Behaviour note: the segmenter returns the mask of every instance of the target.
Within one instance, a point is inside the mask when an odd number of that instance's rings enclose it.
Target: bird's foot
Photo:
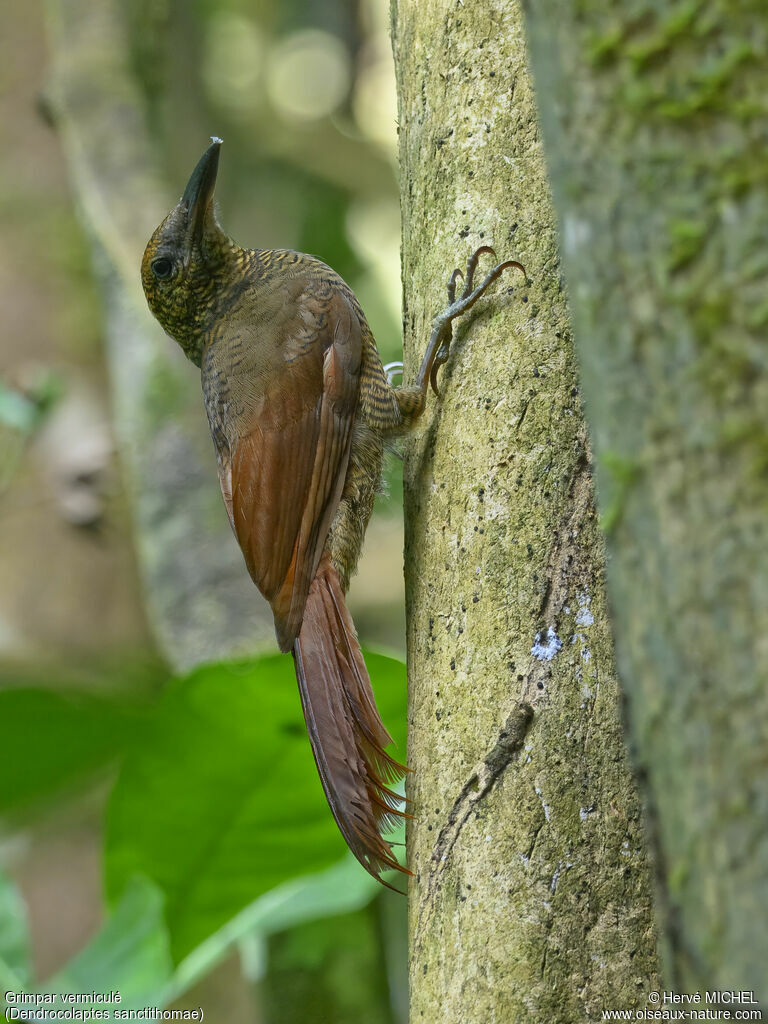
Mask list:
[[[403,363],[399,361],[395,361],[384,365],[383,369],[387,377],[387,380],[390,386],[392,385],[395,377],[402,376],[403,370]]]
[[[449,306],[437,316],[433,324],[433,331],[419,374],[418,382],[424,386],[427,376],[434,392],[439,395],[437,384],[437,374],[440,368],[448,359],[452,334],[452,322],[472,307],[474,304],[501,275],[505,269],[513,267],[519,269],[525,276],[526,272],[522,264],[513,260],[503,262],[495,266],[478,286],[474,287],[474,278],[480,256],[485,253],[495,256],[494,250],[489,246],[480,246],[468,259],[465,272],[456,267],[448,280],[447,289]],[[457,300],[456,296],[458,278],[464,279],[464,288]]]

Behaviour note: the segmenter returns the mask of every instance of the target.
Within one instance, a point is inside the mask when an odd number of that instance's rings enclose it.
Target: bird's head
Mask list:
[[[181,346],[192,361],[199,366],[206,326],[215,305],[215,300],[224,271],[227,254],[236,247],[219,227],[213,209],[213,197],[218,167],[221,139],[212,138],[211,144],[202,156],[193,171],[182,197],[153,234],[143,256],[141,272],[143,288],[150,310],[164,328]]]

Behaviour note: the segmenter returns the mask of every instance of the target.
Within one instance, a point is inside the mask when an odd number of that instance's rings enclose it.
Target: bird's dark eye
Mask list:
[[[151,265],[151,269],[153,273],[157,278],[161,279],[169,277],[171,275],[173,268],[173,264],[171,260],[165,257],[161,257],[152,261]]]

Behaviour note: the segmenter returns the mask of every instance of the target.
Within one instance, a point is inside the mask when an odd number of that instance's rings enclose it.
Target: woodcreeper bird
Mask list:
[[[304,714],[315,760],[331,811],[352,853],[372,875],[400,866],[384,835],[403,812],[403,798],[391,788],[406,771],[385,749],[391,741],[378,712],[345,595],[356,564],[381,477],[385,442],[409,428],[423,412],[430,383],[437,394],[436,373],[448,357],[453,320],[469,309],[507,267],[525,268],[513,260],[497,265],[476,288],[474,276],[480,254],[494,252],[484,245],[470,257],[464,275],[454,270],[448,285],[449,305],[437,318],[414,386],[392,388],[361,307],[348,285],[319,259],[289,250],[242,249],[219,228],[212,203],[222,141],[214,137],[191,175],[184,194],[149,240],[142,262],[142,283],[151,312],[201,372],[204,403],[217,456],[220,485],[228,515],[251,577],[272,608],[280,651],[292,650]],[[457,279],[464,276],[464,288],[456,298]]]

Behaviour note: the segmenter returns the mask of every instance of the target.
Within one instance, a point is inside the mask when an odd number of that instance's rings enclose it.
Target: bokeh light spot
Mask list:
[[[203,71],[204,80],[211,99],[221,106],[236,111],[251,110],[257,107],[261,101],[261,75],[264,64],[265,42],[263,34],[257,25],[247,17],[229,12],[221,12],[211,16],[207,32]]]
[[[313,29],[295,32],[283,38],[274,48],[269,57],[267,73],[267,91],[271,102],[279,113],[289,119],[310,121],[320,119],[333,113],[346,98],[350,83],[350,57],[344,44],[335,36],[322,30]]]
[[[360,56],[360,64],[353,97],[352,107],[356,125],[362,134],[392,153],[396,152],[397,144],[396,124],[397,120],[397,100],[393,59],[388,35],[378,33],[365,44]]]

